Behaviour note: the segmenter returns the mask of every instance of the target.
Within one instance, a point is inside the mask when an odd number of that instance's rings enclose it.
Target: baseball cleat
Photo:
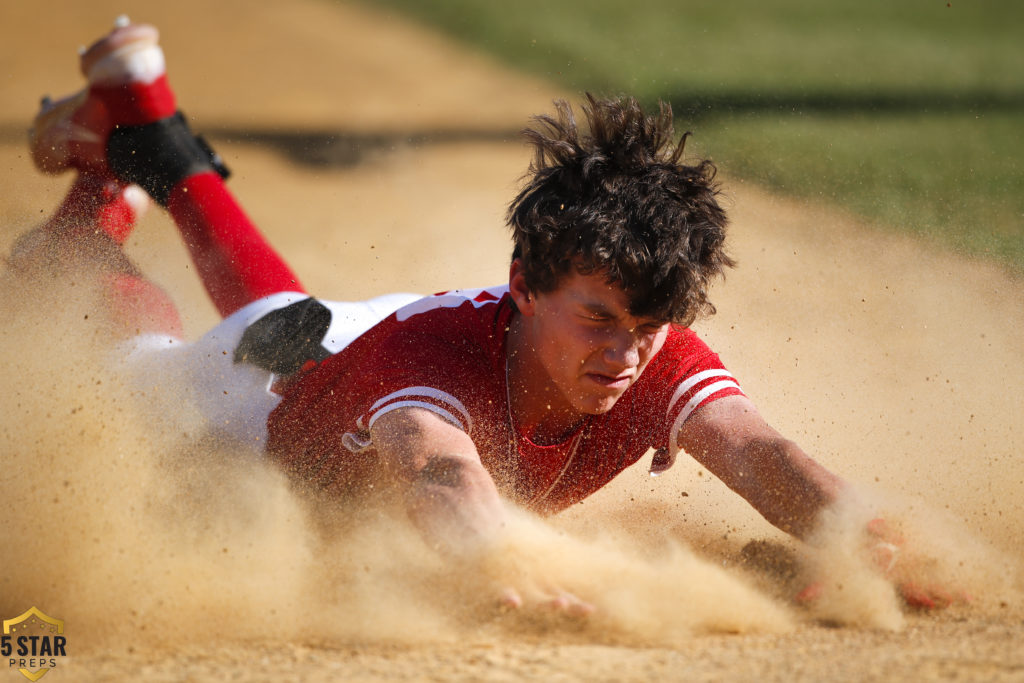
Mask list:
[[[113,30],[81,53],[80,67],[89,84],[84,90],[56,101],[44,96],[29,135],[32,159],[41,171],[57,174],[69,169],[110,175],[107,159],[107,144],[111,131],[120,126],[138,126],[152,123],[173,115],[176,110],[175,97],[166,80],[164,54],[158,43],[159,34],[156,28],[143,24],[131,24],[126,17],[119,17]]]

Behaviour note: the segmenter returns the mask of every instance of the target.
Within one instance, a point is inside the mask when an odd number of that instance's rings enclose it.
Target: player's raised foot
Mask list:
[[[92,240],[101,235],[113,245],[121,246],[131,233],[138,219],[148,208],[151,200],[138,185],[126,185],[108,176],[86,173],[80,173],[55,213],[43,224],[23,234],[16,239],[6,260],[8,266],[19,271],[41,268],[49,270],[75,250],[82,239]]]
[[[110,175],[107,153],[108,141],[114,128],[150,124],[174,115],[176,108],[175,97],[166,80],[164,55],[158,43],[159,33],[154,27],[144,24],[132,24],[124,17],[119,17],[112,31],[81,53],[80,68],[89,83],[83,91],[56,101],[44,96],[30,133],[30,146],[33,160],[43,172],[58,173],[71,169]]]

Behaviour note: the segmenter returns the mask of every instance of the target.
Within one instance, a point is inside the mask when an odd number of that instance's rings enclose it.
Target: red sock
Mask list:
[[[271,294],[283,291],[305,291],[293,272],[259,232],[227,189],[219,175],[211,171],[190,176],[176,185],[168,199],[167,208],[180,229],[206,290],[223,317],[251,302]]]
[[[173,302],[163,289],[142,277],[127,273],[105,274],[103,282],[110,305],[114,324],[128,336],[148,333],[165,334],[179,339],[183,339],[183,326],[178,312]]]
[[[228,191],[219,175],[212,171],[191,175],[178,183],[167,198],[166,207],[179,227],[204,285],[219,312],[224,316],[261,297],[282,291],[304,291],[296,276],[259,232]],[[163,75],[149,83],[130,82],[115,86],[94,85],[91,89],[92,100],[105,109],[110,121],[123,126],[143,125],[171,116],[177,111],[175,97]]]
[[[176,100],[165,74],[148,83],[131,81],[117,85],[93,84],[89,92],[99,98],[107,109],[111,123],[122,126],[148,124],[173,115],[176,111]]]
[[[105,299],[118,335],[131,336],[142,333],[160,333],[182,339],[183,329],[180,317],[170,297],[156,285],[142,278],[120,247],[135,225],[136,209],[125,194],[126,188],[114,179],[94,174],[82,173],[77,176],[63,202],[45,224],[21,237],[12,251],[10,264],[28,274],[56,275],[62,272],[62,266],[77,262],[82,265],[92,264],[100,269],[99,277]]]
[[[44,230],[59,232],[70,230],[90,230],[104,232],[118,244],[123,244],[134,227],[137,215],[136,209],[125,196],[125,187],[117,181],[98,175],[82,173],[78,175],[65,198],[55,213],[44,226]]]
[[[107,141],[114,129],[123,126],[136,126],[150,124],[173,115],[176,110],[175,97],[167,82],[166,76],[161,76],[150,83],[130,82],[116,85],[102,84],[91,85],[88,94],[75,111],[71,119],[72,125],[95,134],[90,136],[73,136],[67,140],[69,164],[81,171],[96,174],[112,174],[105,161]]]

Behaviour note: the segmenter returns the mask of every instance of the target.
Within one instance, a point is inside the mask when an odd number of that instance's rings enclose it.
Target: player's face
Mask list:
[[[531,333],[532,346],[539,364],[571,411],[598,415],[610,410],[627,389],[638,379],[650,360],[664,346],[669,324],[657,320],[635,317],[629,313],[627,296],[620,286],[608,283],[602,274],[582,275],[574,271],[552,292],[533,295],[525,310],[519,305]]]

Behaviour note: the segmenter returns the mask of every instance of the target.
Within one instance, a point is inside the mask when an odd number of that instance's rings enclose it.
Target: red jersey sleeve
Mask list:
[[[651,379],[655,385],[654,417],[659,420],[656,442],[658,448],[667,448],[673,456],[678,453],[677,435],[683,424],[697,409],[711,402],[727,396],[743,395],[738,381],[725,367],[719,357],[690,329],[672,328],[664,346],[648,370],[653,371]]]
[[[471,435],[474,427],[474,405],[483,388],[494,383],[494,325],[480,324],[476,317],[489,315],[468,301],[461,306],[449,308],[442,307],[404,321],[382,339],[360,369],[351,391],[365,402],[356,424],[359,429],[368,431],[379,418],[395,409],[417,407],[431,411]]]
[[[473,428],[473,419],[467,404],[473,386],[484,380],[478,355],[473,348],[431,335],[407,330],[403,330],[385,339],[366,375],[370,386],[355,387],[356,392],[370,401],[358,419],[357,427],[369,430],[378,419],[392,410],[407,407],[419,407],[433,412],[469,434]]]

